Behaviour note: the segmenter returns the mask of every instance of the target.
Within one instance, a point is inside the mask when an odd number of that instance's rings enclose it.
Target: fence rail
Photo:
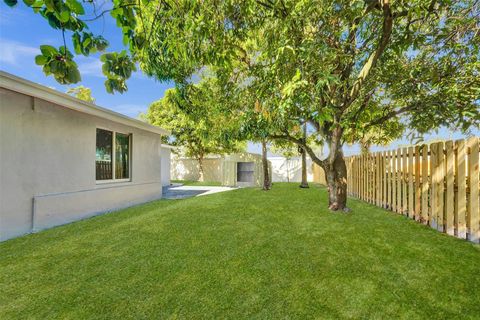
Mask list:
[[[478,243],[480,242],[479,143],[479,137],[473,137],[466,140],[444,141],[401,148],[394,150],[353,156],[346,158],[348,177],[347,188],[349,195],[404,215],[447,234]]]

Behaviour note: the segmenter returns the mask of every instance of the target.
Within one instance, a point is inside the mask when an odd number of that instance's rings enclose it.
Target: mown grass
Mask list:
[[[180,183],[187,186],[221,186],[221,182],[217,181],[202,181],[184,180],[172,180],[173,183]]]
[[[192,319],[200,318],[257,319],[307,318],[356,319],[478,319],[480,315],[480,246],[442,234],[395,214],[355,200],[350,200],[351,214],[334,214],[326,209],[326,190],[321,188],[300,189],[296,184],[276,184],[270,192],[254,189],[241,189],[209,196],[173,201],[162,200],[86,220],[5,242],[0,244],[0,319],[55,319],[150,319],[169,318]]]

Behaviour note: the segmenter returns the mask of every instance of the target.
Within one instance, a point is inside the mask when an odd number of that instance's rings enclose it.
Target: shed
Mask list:
[[[239,153],[225,156],[223,160],[222,177],[222,185],[227,186],[239,187],[252,186],[262,186],[264,178],[262,164],[262,155],[251,153]],[[271,164],[269,161],[269,169],[272,173]]]
[[[161,162],[161,136],[170,134],[166,130],[92,104],[4,72],[0,72],[0,241],[27,233],[67,223],[94,215],[157,199],[162,197],[163,165],[167,160]]]

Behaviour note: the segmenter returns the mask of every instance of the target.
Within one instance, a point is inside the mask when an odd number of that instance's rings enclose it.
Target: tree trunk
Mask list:
[[[348,210],[346,206],[347,200],[347,173],[345,161],[341,152],[336,158],[333,166],[327,166],[327,168],[324,168],[329,194],[329,209],[334,211],[341,210],[347,211]]]
[[[262,157],[263,175],[264,179],[263,180],[263,190],[270,190],[271,186],[271,182],[270,178],[268,162],[267,157],[267,147],[266,140],[262,140]]]
[[[302,180],[300,186],[300,188],[309,188],[308,182],[307,179],[307,167],[306,152],[303,148],[299,148],[301,149],[302,169]],[[306,142],[306,122],[303,127],[303,140],[305,144]]]
[[[323,168],[325,172],[329,194],[329,209],[335,211],[339,210],[348,211],[346,206],[347,200],[347,171],[341,143],[341,139],[343,131],[339,126],[333,130],[332,135],[329,145],[330,152],[327,163]]]
[[[290,158],[286,158],[286,162],[287,178],[287,182],[290,182],[290,172],[289,165],[290,167],[289,161],[290,163]]]
[[[197,181],[203,182],[204,180],[204,173],[203,160],[203,156],[201,156],[198,158],[199,168],[199,180]]]
[[[302,165],[302,180],[300,186],[300,188],[309,188],[308,182],[307,179],[307,165],[306,154],[305,150],[302,149],[301,153]]]

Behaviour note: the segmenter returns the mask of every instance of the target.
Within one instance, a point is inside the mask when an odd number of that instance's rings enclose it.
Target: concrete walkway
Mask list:
[[[227,187],[211,186],[186,186],[178,184],[174,184],[163,188],[163,199],[183,199],[192,197],[201,196],[222,192],[229,191],[236,189],[236,188]]]

